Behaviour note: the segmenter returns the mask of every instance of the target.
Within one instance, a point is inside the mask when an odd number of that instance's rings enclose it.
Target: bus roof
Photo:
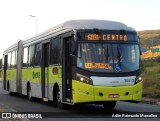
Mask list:
[[[73,20],[65,22],[59,26],[66,28],[70,28],[74,30],[83,29],[92,29],[97,28],[95,29],[110,30],[121,30],[132,31],[133,29],[129,27],[128,27],[124,24],[120,22],[105,20]]]
[[[120,22],[115,21],[103,20],[69,20],[71,21],[67,21],[57,26],[51,28],[47,30],[42,33],[41,33],[36,36],[43,34],[53,31],[62,31],[68,29],[73,30],[94,29],[109,30],[121,30],[132,31],[136,31],[133,28],[129,27],[126,25]]]
[[[58,36],[58,34],[65,33],[65,32],[73,30],[75,32],[77,30],[93,29],[108,30],[121,30],[132,31],[136,31],[133,28],[129,27],[126,25],[120,22],[115,21],[103,20],[69,20],[71,21],[67,21],[57,26],[51,28],[41,33],[28,38],[23,41],[24,45],[26,43],[34,42],[32,41],[38,40],[47,36],[52,35],[56,33]],[[6,51],[9,49],[16,47],[18,45],[17,43],[13,45],[6,49]]]
[[[57,26],[51,28],[41,33],[26,39],[26,41],[32,41],[30,40],[41,38],[50,34],[59,33],[63,33],[67,31],[73,30],[74,31],[79,30],[92,29],[109,30],[121,30],[132,31],[136,31],[133,28],[129,27],[126,25],[120,22],[115,21],[103,20],[95,20],[89,19],[91,20],[73,20],[67,21]]]

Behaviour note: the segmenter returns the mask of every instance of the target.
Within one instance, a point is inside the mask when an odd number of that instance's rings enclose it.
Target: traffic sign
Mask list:
[[[151,52],[160,52],[160,49],[158,48],[153,48],[152,47]]]
[[[147,52],[147,49],[145,48],[141,48],[142,53],[143,52]]]

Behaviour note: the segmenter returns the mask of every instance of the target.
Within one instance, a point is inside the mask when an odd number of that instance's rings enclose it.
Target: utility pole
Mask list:
[[[35,26],[35,34],[37,34],[37,16],[31,15],[29,15],[30,17],[35,18],[36,21]]]

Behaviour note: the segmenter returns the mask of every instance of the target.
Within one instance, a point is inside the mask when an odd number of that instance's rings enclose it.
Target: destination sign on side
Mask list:
[[[111,40],[115,41],[113,40],[117,41],[119,40],[120,41],[127,41],[128,35],[116,34],[99,34],[101,35],[97,34],[86,34],[85,37],[87,40],[106,40],[110,41],[108,40],[113,41]]]

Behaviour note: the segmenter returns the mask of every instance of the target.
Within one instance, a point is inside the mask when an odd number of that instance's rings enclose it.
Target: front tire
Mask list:
[[[116,101],[106,101],[108,102],[104,102],[103,105],[106,110],[110,110],[114,109],[114,108],[116,105]]]

